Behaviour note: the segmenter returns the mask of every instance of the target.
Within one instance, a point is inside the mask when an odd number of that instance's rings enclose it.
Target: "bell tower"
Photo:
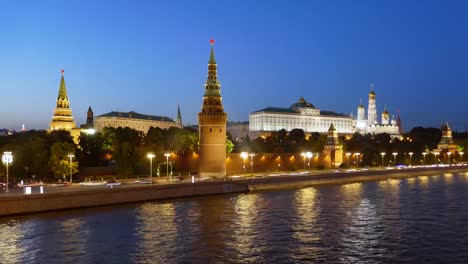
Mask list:
[[[209,177],[224,178],[226,175],[226,133],[227,113],[224,112],[220,90],[220,84],[217,77],[217,66],[214,51],[214,39],[210,40],[211,47],[210,56],[208,64],[208,76],[205,85],[205,92],[203,98],[203,104],[201,110],[198,114],[199,132],[199,175],[202,177]]]

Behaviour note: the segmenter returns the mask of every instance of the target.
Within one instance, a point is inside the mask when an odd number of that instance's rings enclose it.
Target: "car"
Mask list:
[[[117,181],[114,179],[110,180],[108,180],[106,184],[106,186],[115,187],[113,186],[118,186],[122,185],[122,183]]]

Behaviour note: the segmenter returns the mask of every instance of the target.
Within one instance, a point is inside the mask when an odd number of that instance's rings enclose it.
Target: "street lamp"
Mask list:
[[[435,157],[435,161],[436,165],[438,162],[437,161],[437,157],[439,154],[439,152],[434,152]]]
[[[450,156],[452,153],[451,152],[447,152],[448,158],[448,162],[449,166],[451,163]]]
[[[357,152],[359,153],[354,153],[355,157],[356,155],[357,164],[357,168],[359,168],[359,155],[361,155],[361,153]]]
[[[303,156],[303,163],[304,171],[306,169],[305,166],[305,161],[306,157],[304,151],[303,153],[301,153],[302,158]]]
[[[69,153],[68,156],[70,160],[69,162],[70,172],[70,184],[72,184],[72,159],[76,156],[72,153]]]
[[[464,152],[459,152],[459,153],[461,156],[461,162],[463,165],[463,158]]]
[[[155,158],[155,154],[150,152],[151,153],[147,153],[147,156],[150,160],[150,184],[152,184],[152,159]]]
[[[413,152],[410,152],[408,153],[410,157],[410,162],[409,166],[411,167],[412,165],[412,158]]]
[[[250,164],[251,172],[251,176],[253,176],[253,157],[256,155],[253,153],[249,153],[250,159],[251,157]]]
[[[4,165],[5,163],[6,169],[6,192],[8,192],[8,182],[9,172],[8,168],[11,163],[12,165],[13,159],[13,157],[12,152],[8,151],[5,151],[2,156],[2,161]]]
[[[427,152],[422,152],[423,158],[423,165],[425,165],[425,157],[427,154]]]
[[[348,162],[348,170],[350,167],[350,159],[351,153],[347,152],[349,153],[346,153],[347,158]]]
[[[381,152],[380,154],[382,159],[381,160],[381,167],[385,166],[384,165],[384,157],[386,153],[385,152]]]
[[[392,154],[394,157],[394,166],[396,166],[396,156],[399,154],[397,152],[393,152]]]
[[[310,152],[306,152],[306,156],[308,159],[308,167],[310,171],[310,160],[313,155],[314,154]]]
[[[243,173],[245,176],[246,170],[245,161],[248,156],[248,153],[246,152],[241,152],[241,156],[243,159]]]
[[[169,177],[169,173],[168,166],[169,158],[171,154],[169,153],[165,153],[164,155],[166,158],[166,173],[167,177]]]

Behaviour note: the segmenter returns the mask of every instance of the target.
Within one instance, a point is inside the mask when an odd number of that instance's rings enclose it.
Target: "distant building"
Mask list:
[[[67,94],[67,92],[63,74],[64,72],[62,69],[62,75],[59,89],[59,93],[56,102],[56,107],[54,110],[54,114],[50,123],[50,131],[59,130],[65,130],[69,131],[73,138],[76,144],[79,142],[80,130],[76,128],[76,125],[73,119],[72,112]]]
[[[363,134],[378,134],[385,133],[389,134],[392,138],[397,137],[401,137],[401,121],[399,115],[397,119],[394,118],[390,119],[390,114],[387,109],[386,105],[381,115],[381,120],[380,124],[377,118],[376,94],[373,87],[373,84],[371,84],[371,90],[368,95],[368,102],[367,119],[365,113],[365,109],[362,103],[358,106],[357,112],[356,127],[356,132]]]
[[[227,122],[227,126],[226,127],[227,131],[232,137],[234,142],[242,142],[248,134],[250,137],[249,128],[249,124],[246,120],[245,122]]]
[[[137,130],[142,132],[147,133],[151,127],[158,127],[162,129],[166,129],[171,127],[175,127],[182,128],[181,124],[176,122],[172,119],[168,117],[142,114],[131,111],[132,112],[118,112],[115,111],[98,116],[94,120],[94,128],[96,132],[100,132],[106,127],[111,127],[115,128],[122,127],[126,127]]]
[[[296,129],[301,129],[307,133],[311,133],[315,132],[322,133],[327,133],[332,123],[339,134],[352,134],[355,130],[355,121],[350,115],[340,114],[330,111],[324,111],[317,108],[302,97],[295,103],[288,108],[268,107],[251,113],[249,117],[249,128],[250,132],[267,132],[278,131],[282,129],[289,131]]]
[[[447,122],[447,123],[442,125],[441,128],[442,136],[440,141],[437,147],[439,152],[446,150],[449,152],[455,153],[457,150],[457,145],[454,143],[452,135],[452,131]]]

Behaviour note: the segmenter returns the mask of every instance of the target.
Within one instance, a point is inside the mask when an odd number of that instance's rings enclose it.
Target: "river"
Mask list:
[[[0,263],[468,263],[468,172],[373,182],[333,185],[243,194],[210,196],[80,209],[0,218]]]

